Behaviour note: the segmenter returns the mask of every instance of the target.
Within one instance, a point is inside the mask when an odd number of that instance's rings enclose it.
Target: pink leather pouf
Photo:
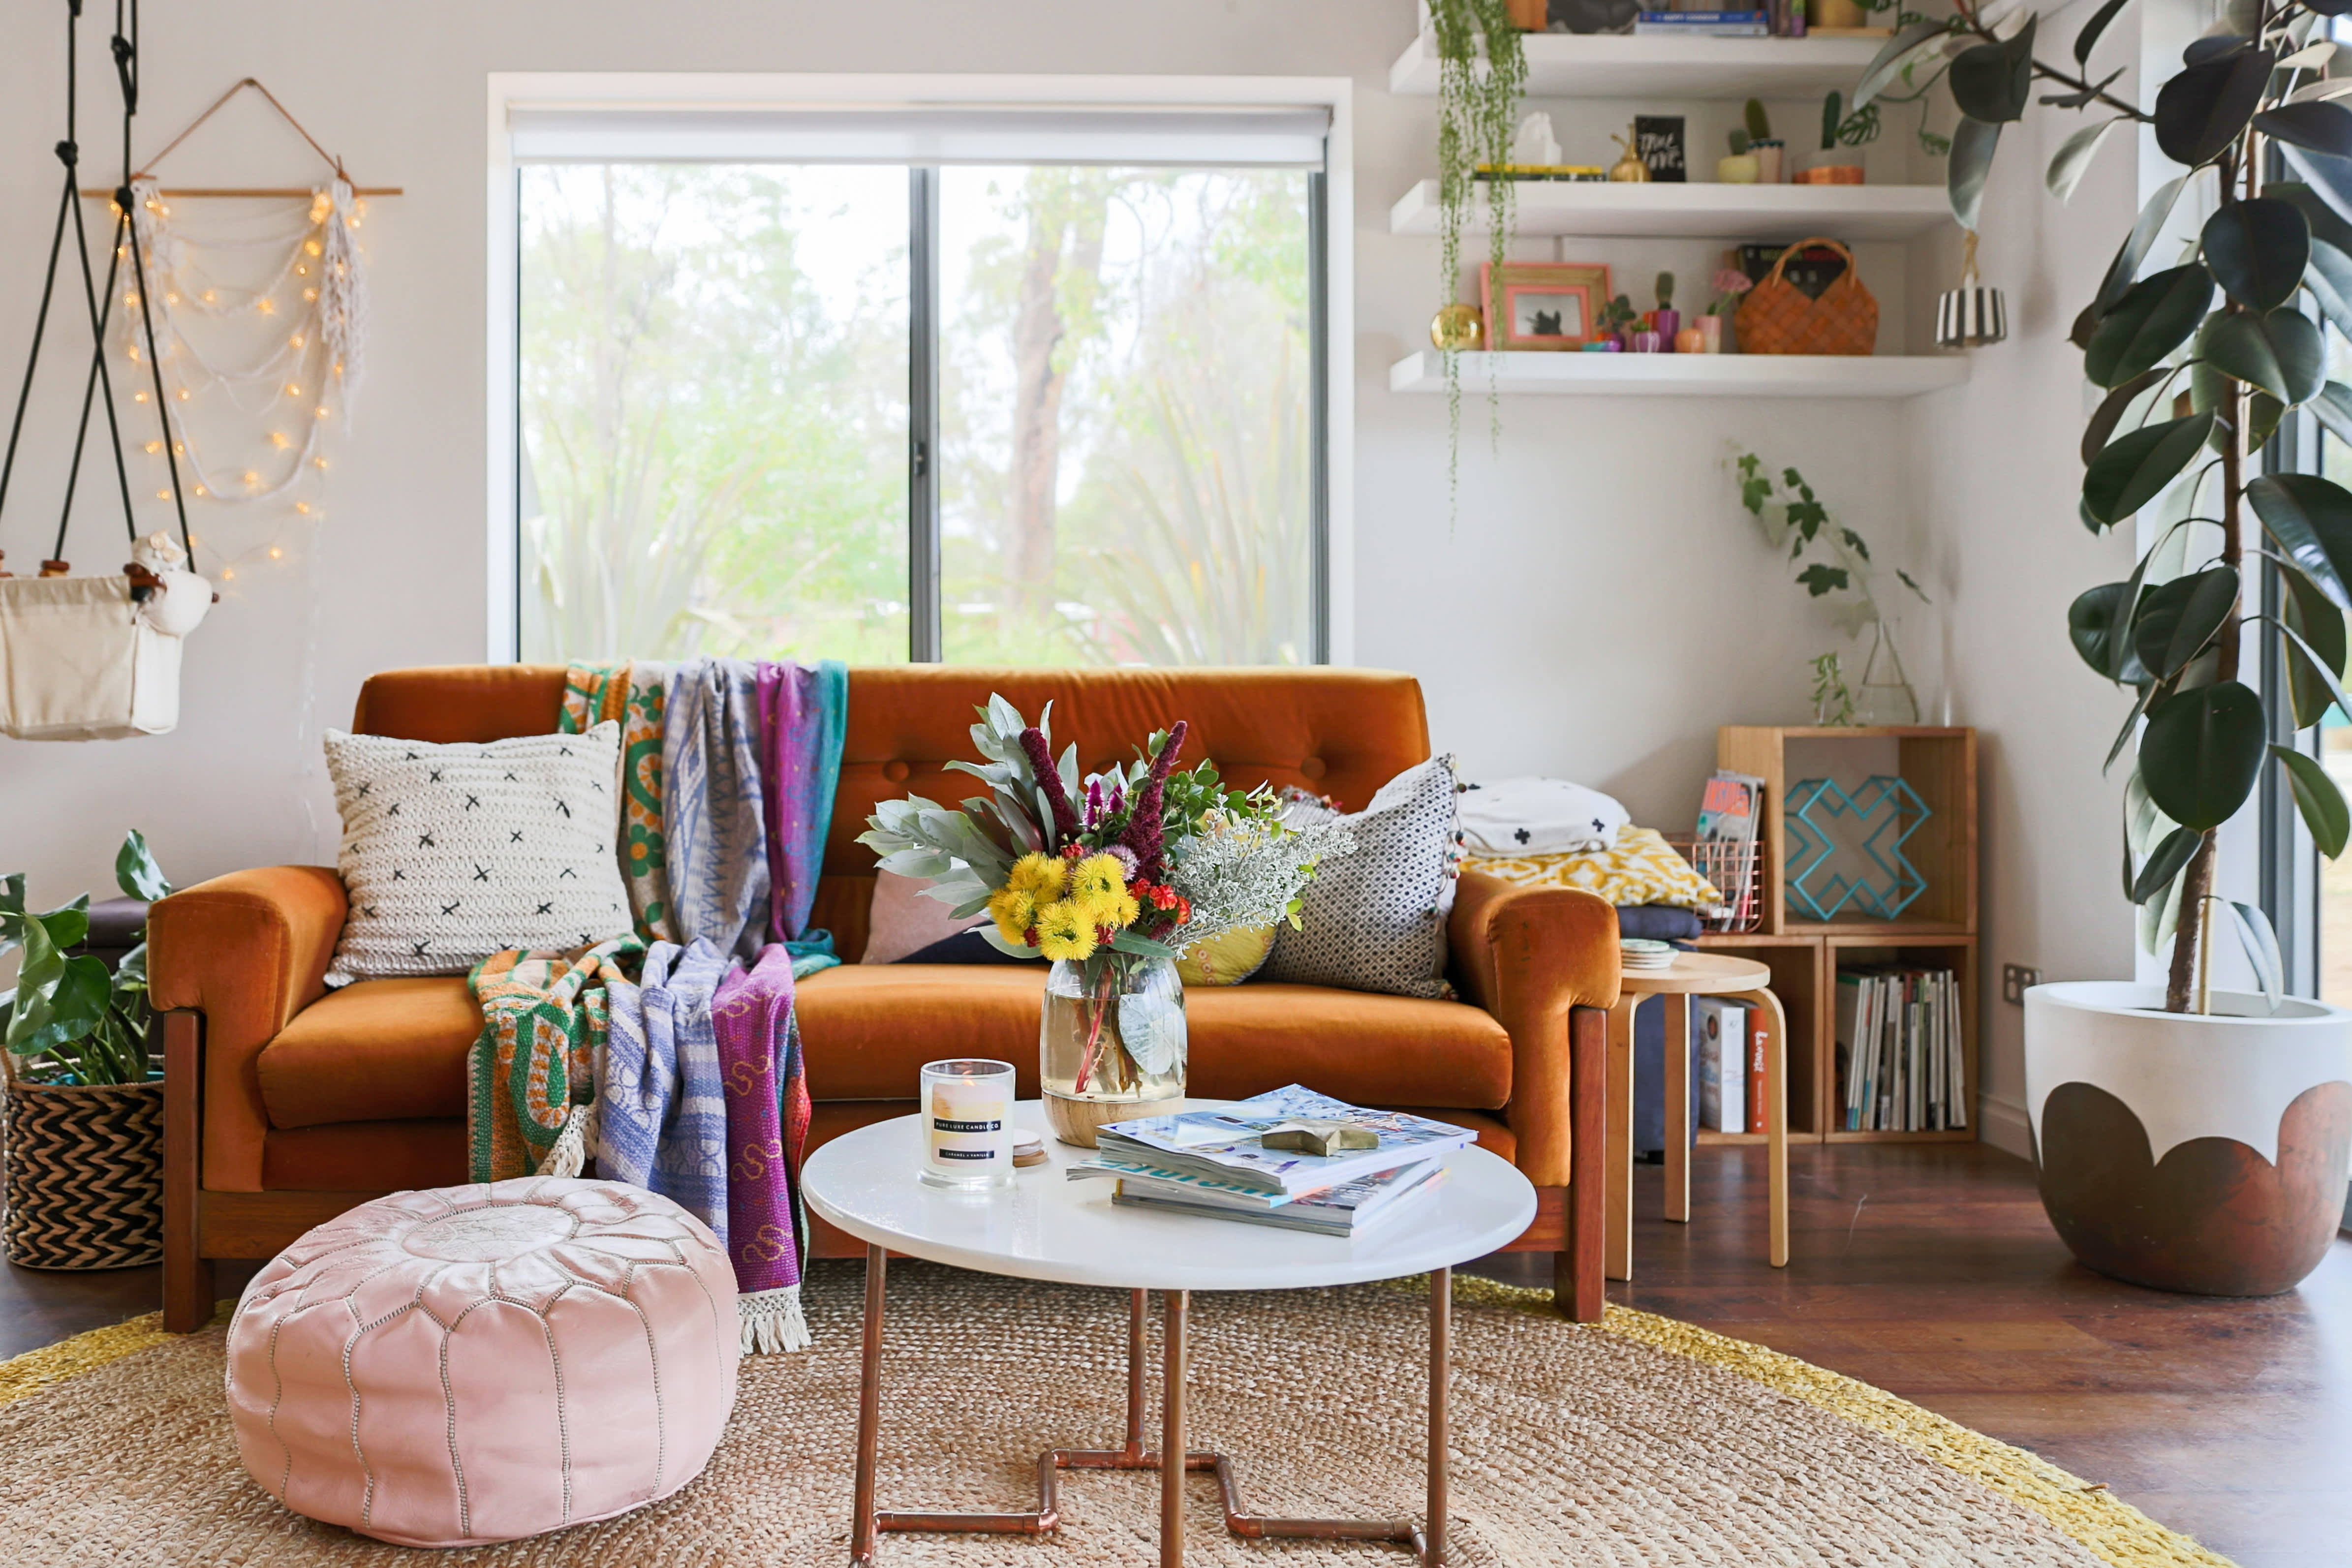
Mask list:
[[[243,1461],[257,1483],[295,1511],[402,1545],[448,1547],[511,1540],[618,1514],[676,1491],[701,1471],[715,1448],[734,1401],[740,1337],[732,1267],[709,1228],[667,1198],[615,1183],[535,1177],[394,1195],[363,1205],[308,1233],[259,1271],[245,1293],[227,1337],[227,1395]]]

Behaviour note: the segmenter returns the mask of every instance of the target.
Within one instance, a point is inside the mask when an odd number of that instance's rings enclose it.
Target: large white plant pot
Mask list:
[[[2341,1221],[2352,1151],[2352,1009],[2291,998],[2273,1015],[2262,996],[2216,992],[2210,1015],[2164,1013],[2162,987],[2127,982],[2074,982],[2034,987],[2024,996],[2027,1096],[2046,1212],[2081,1261],[2109,1275],[2159,1288],[2239,1297],[2290,1290],[2319,1262]]]

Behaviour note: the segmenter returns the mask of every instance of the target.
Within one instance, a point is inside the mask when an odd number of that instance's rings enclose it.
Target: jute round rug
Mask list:
[[[1760,1564],[2227,1568],[2226,1562],[2054,1467],[1856,1382],[1744,1343],[1616,1307],[1599,1328],[1562,1322],[1538,1296],[1465,1279],[1457,1282],[1452,1560],[1465,1568]],[[143,1319],[0,1364],[0,1563],[610,1565],[845,1563],[863,1275],[857,1264],[817,1263],[808,1286],[815,1350],[746,1360],[729,1435],[704,1476],[673,1498],[631,1515],[494,1549],[426,1552],[391,1547],[289,1514],[247,1480],[237,1461],[223,1399],[223,1329],[172,1338]],[[879,1502],[892,1509],[1031,1509],[1036,1453],[1048,1446],[1117,1446],[1124,1424],[1125,1297],[905,1263],[891,1268]],[[1374,1285],[1328,1291],[1194,1298],[1193,1443],[1235,1458],[1246,1507],[1269,1514],[1419,1515],[1426,1298],[1420,1289]],[[1158,1479],[1150,1474],[1065,1473],[1057,1537],[885,1535],[879,1561],[906,1565],[1155,1564]],[[1191,1480],[1190,1562],[1383,1568],[1410,1562],[1395,1546],[1238,1542],[1223,1530],[1212,1477]]]

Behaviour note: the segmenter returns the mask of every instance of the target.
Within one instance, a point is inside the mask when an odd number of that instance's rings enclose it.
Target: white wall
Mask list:
[[[2066,651],[2063,606],[2121,551],[2071,522],[2079,371],[2058,338],[2129,206],[2116,150],[2066,213],[2040,196],[2035,160],[2006,156],[1989,204],[1988,271],[2009,289],[2018,341],[1979,357],[1972,386],[1915,403],[1538,399],[1506,403],[1500,458],[1488,454],[1484,399],[1465,397],[1459,517],[1448,526],[1444,399],[1388,393],[1389,362],[1422,343],[1434,298],[1435,241],[1385,233],[1388,204],[1433,168],[1434,100],[1389,97],[1385,72],[1413,26],[1409,0],[1165,0],[1154,6],[903,0],[888,7],[724,0],[663,7],[613,0],[411,0],[398,6],[249,0],[235,9],[149,8],[142,149],[151,149],[241,75],[267,81],[363,182],[401,184],[404,196],[375,203],[363,235],[374,267],[370,379],[314,541],[279,517],[198,517],[201,554],[284,539],[287,559],[244,569],[189,648],[181,728],[136,743],[0,746],[0,866],[28,868],[41,900],[102,886],[121,829],[143,824],[177,878],[331,853],[333,814],[316,760],[320,727],[346,722],[361,678],[385,667],[485,655],[484,79],[491,70],[687,69],[1349,75],[1357,81],[1357,658],[1415,672],[1427,686],[1435,739],[1475,773],[1554,771],[1618,791],[1644,822],[1686,826],[1719,723],[1798,721],[1806,714],[1806,659],[1834,643],[1825,620],[1749,532],[1723,462],[1731,441],[1797,467],[1885,554],[1929,565],[1941,609],[1906,621],[1905,654],[1931,716],[1943,712],[1939,651],[1949,642],[1953,718],[1987,727],[1990,946],[2063,975],[2125,972],[2126,927],[2109,890],[2112,818],[2095,779],[2113,703]],[[0,202],[19,217],[0,228],[0,367],[13,367],[29,332],[62,113],[53,8],[14,6],[0,16]],[[248,97],[164,167],[183,181],[311,180],[316,163]],[[57,376],[0,535],[18,568],[46,553],[68,377]],[[1701,305],[1714,247],[1619,243],[1593,248],[1643,306],[1654,271],[1675,267],[1686,309]],[[1864,270],[1885,305],[1887,343],[1914,340],[1940,271],[1872,254]],[[101,146],[110,75],[96,25],[85,28],[86,141]],[[1561,112],[1570,156],[1603,162],[1613,111]],[[111,568],[120,518],[89,504],[69,555]],[[1991,1090],[2015,1092],[2013,1017],[1992,1007]],[[1693,161],[1711,161],[1726,110],[1693,110]]]

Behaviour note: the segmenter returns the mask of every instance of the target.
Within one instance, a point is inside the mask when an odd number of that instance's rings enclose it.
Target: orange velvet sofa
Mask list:
[[[463,976],[366,980],[330,992],[321,981],[346,914],[344,888],[331,867],[290,866],[236,872],[172,894],[150,915],[152,996],[162,1014],[167,1076],[165,1322],[185,1332],[211,1316],[215,1259],[267,1259],[311,1226],[385,1192],[466,1181],[464,1061],[481,1022]],[[1023,1094],[1034,1097],[1044,967],[863,965],[876,858],[856,841],[877,800],[911,792],[952,800],[967,791],[943,764],[970,754],[972,711],[996,691],[1034,717],[1051,701],[1055,746],[1074,742],[1089,770],[1125,757],[1140,737],[1181,717],[1192,722],[1184,762],[1211,757],[1233,784],[1301,785],[1360,809],[1381,783],[1430,755],[1419,685],[1406,674],[1342,669],[998,670],[916,665],[852,670],[845,753],[813,923],[831,930],[845,963],[802,981],[797,1000],[815,1113],[811,1145],[911,1109],[923,1061],[980,1055],[1015,1062]],[[1462,1000],[1424,1000],[1307,986],[1256,984],[1188,991],[1191,1091],[1199,1096],[1242,1097],[1295,1082],[1360,1103],[1422,1111],[1470,1125],[1539,1188],[1538,1216],[1517,1248],[1551,1253],[1561,1309],[1589,1322],[1601,1313],[1603,1016],[1619,989],[1615,911],[1589,894],[1523,888],[1467,873],[1449,923],[1450,974]],[[363,685],[353,730],[426,742],[482,741],[555,729],[564,680],[561,666],[430,667],[378,674]],[[857,1255],[863,1249],[820,1223],[815,1255]]]

